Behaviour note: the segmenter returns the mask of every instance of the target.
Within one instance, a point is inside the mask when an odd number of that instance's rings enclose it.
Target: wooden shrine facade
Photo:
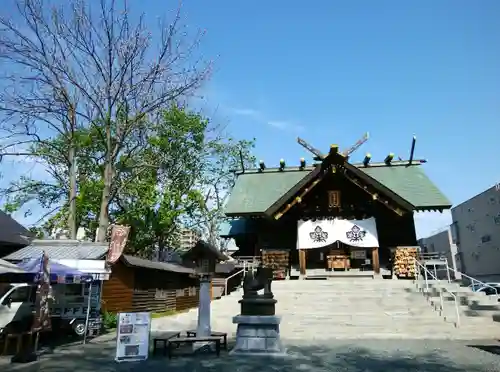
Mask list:
[[[381,265],[386,266],[390,260],[390,249],[400,246],[416,246],[416,236],[413,216],[415,211],[424,210],[441,210],[450,208],[451,204],[423,174],[428,184],[422,184],[422,188],[433,189],[434,194],[425,203],[425,194],[427,190],[420,190],[422,202],[415,206],[415,198],[408,197],[403,188],[393,190],[390,185],[400,183],[411,180],[410,175],[417,174],[416,179],[422,180],[419,161],[410,165],[402,161],[397,162],[387,161],[383,163],[362,166],[349,163],[348,158],[339,152],[337,146],[332,146],[328,155],[324,157],[320,163],[311,167],[306,167],[302,159],[300,167],[288,169],[281,163],[280,168],[269,170],[262,166],[257,170],[248,170],[239,175],[226,209],[226,215],[234,220],[229,222],[231,228],[223,236],[235,239],[240,255],[259,255],[268,250],[289,252],[289,266],[299,266],[301,274],[305,274],[309,259],[317,262],[318,251],[323,263],[330,265],[329,260],[341,244],[332,245],[325,250],[315,250],[298,246],[298,221],[345,220],[363,220],[374,218],[376,222],[376,235],[378,235],[378,246],[371,247],[368,253],[373,271],[379,272]],[[394,178],[381,178],[382,172]],[[343,248],[353,250],[354,248],[342,244]],[[408,189],[414,188],[419,185],[408,185]]]

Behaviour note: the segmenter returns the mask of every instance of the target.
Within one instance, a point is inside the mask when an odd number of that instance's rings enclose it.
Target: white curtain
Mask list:
[[[301,220],[298,221],[298,228],[297,249],[309,249],[325,247],[339,241],[350,246],[362,248],[370,248],[379,247],[378,236],[376,226],[376,221],[374,217],[362,220],[342,220],[338,219],[330,220],[309,220],[305,221]]]

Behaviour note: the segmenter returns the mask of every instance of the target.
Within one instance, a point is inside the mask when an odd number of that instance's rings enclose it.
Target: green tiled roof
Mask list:
[[[225,209],[226,215],[238,215],[263,213],[282,196],[315,168],[307,167],[305,171],[297,168],[289,168],[281,172],[276,169],[267,169],[263,172],[252,170],[238,176]],[[400,166],[372,166],[366,168],[359,166],[361,170],[410,203],[418,210],[434,207],[439,208],[451,208],[451,203],[424,173],[420,166],[415,165],[410,167]]]
[[[412,166],[408,167],[402,166],[397,166],[391,167],[387,166],[385,167],[371,167],[361,168],[364,172],[412,204],[418,209],[423,209],[431,207],[439,207],[441,206],[450,207],[452,203],[448,199],[427,176],[424,172],[421,166]]]
[[[275,202],[288,191],[311,171],[310,167],[307,171],[293,171],[289,170],[281,172],[276,170],[270,171],[246,173],[239,175],[234,186],[229,199],[225,208],[225,214],[263,213]]]

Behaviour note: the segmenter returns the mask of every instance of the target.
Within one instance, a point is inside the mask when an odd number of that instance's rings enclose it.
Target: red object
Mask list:
[[[109,264],[113,264],[119,259],[123,252],[126,245],[130,228],[129,226],[114,225],[112,228],[111,238],[107,255],[106,262]]]
[[[35,303],[35,311],[32,328],[34,332],[46,331],[51,329],[51,322],[49,302],[51,294],[50,277],[50,272],[49,259],[46,253],[44,251],[40,265],[40,271],[38,277],[38,284]]]

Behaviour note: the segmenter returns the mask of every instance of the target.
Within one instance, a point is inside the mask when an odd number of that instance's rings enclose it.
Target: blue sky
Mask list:
[[[369,151],[375,160],[382,160],[390,151],[404,158],[408,157],[412,134],[417,136],[416,157],[429,159],[424,170],[455,205],[500,181],[500,163],[496,161],[500,124],[500,2],[493,0],[476,1],[446,0],[399,1],[395,0],[296,1],[184,1],[183,20],[191,30],[206,29],[199,51],[205,58],[214,60],[214,76],[203,88],[203,100],[200,106],[217,120],[228,124],[228,128],[236,137],[257,137],[256,157],[271,165],[284,158],[288,164],[298,163],[300,156],[311,157],[295,141],[300,136],[325,151],[332,142],[344,148],[351,145],[367,130],[371,139],[351,157],[359,161]],[[136,12],[138,4],[153,26],[158,17],[169,17],[176,2],[149,0],[128,2]],[[426,235],[449,222],[449,214],[426,214],[416,217],[419,235]]]

